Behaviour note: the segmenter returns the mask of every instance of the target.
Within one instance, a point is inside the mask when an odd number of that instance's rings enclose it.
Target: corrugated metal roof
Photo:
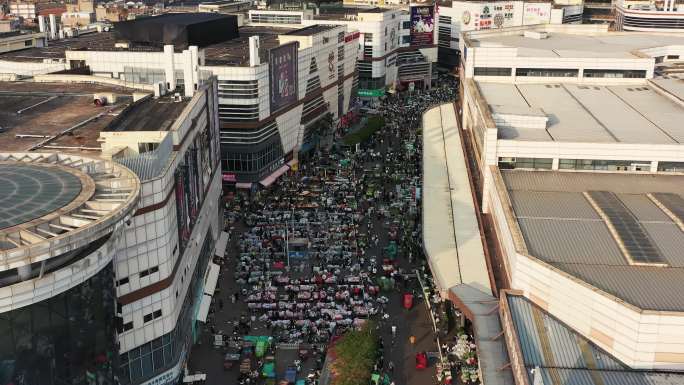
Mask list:
[[[648,372],[630,371],[594,371],[583,369],[567,369],[539,368],[544,385],[681,385],[684,381],[684,376],[677,374]],[[534,374],[528,371],[528,377],[531,384],[533,384]],[[598,383],[592,378],[592,373],[602,380],[602,384]],[[555,372],[555,376],[562,381],[559,383],[553,379],[552,372]]]
[[[502,170],[501,174],[508,189],[510,197],[521,231],[531,255],[552,264],[601,290],[643,309],[677,311],[684,311],[684,299],[674,298],[681,290],[684,279],[684,233],[644,194],[662,192],[684,195],[684,176],[679,175],[616,173],[605,173],[513,170]],[[592,208],[581,193],[598,190],[614,192],[639,222],[670,266],[633,266],[629,264],[603,220],[597,218]]]
[[[546,367],[588,369],[615,370],[625,370],[626,366],[556,319],[533,304],[526,297],[510,295],[507,296],[510,311],[520,342],[524,360],[526,366],[535,367],[535,366]],[[587,364],[582,353],[583,345],[593,357],[593,363]],[[548,341],[548,345],[544,346],[542,340]]]
[[[684,194],[684,176],[678,175],[619,173],[599,172],[595,173],[587,172],[537,171],[519,170],[502,170],[501,174],[509,190],[542,191],[573,192],[581,192],[593,190],[610,191],[625,194],[642,194],[652,192],[669,192],[679,194]]]
[[[619,198],[625,205],[637,218],[640,222],[647,221],[656,221],[672,223],[672,220],[644,194],[617,194]]]
[[[671,222],[669,223],[641,222],[642,226],[644,227],[651,238],[658,246],[659,249],[669,264],[673,267],[684,267],[684,236],[678,226]]]
[[[613,266],[570,264],[557,263],[556,266],[585,281],[593,284],[604,291],[622,299],[642,309],[649,309],[665,311],[682,311],[684,307],[684,298],[681,294],[684,280],[684,268],[666,268],[643,266]]]
[[[521,218],[518,221],[529,251],[533,256],[549,262],[615,265],[626,265],[627,262],[602,220],[565,220]]]
[[[522,217],[561,218],[582,218],[600,220],[601,218],[591,206],[581,193],[573,192],[522,191],[511,191],[510,194],[513,207],[517,216]]]
[[[544,385],[680,385],[684,383],[684,374],[663,373],[633,370],[595,345],[584,337],[522,296],[507,294],[508,303],[514,328],[519,340],[524,363],[526,367],[530,384],[534,384],[534,375],[541,375]],[[585,357],[591,357],[588,364]]]

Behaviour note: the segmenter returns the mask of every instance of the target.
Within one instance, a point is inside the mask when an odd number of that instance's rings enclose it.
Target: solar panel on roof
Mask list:
[[[668,264],[641,224],[631,212],[614,193],[607,191],[589,191],[588,194],[594,202],[603,213],[605,218],[613,228],[632,262],[638,264]]]
[[[684,222],[684,198],[677,194],[671,193],[653,193],[652,195],[676,217],[680,222]]]

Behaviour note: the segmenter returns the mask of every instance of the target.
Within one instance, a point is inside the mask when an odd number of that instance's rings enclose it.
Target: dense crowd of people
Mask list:
[[[301,163],[298,171],[285,175],[274,185],[253,196],[240,207],[246,231],[239,233],[239,256],[235,264],[235,279],[239,288],[229,295],[232,302],[243,301],[247,309],[234,324],[232,339],[238,341],[242,336],[257,333],[271,335],[272,343],[303,344],[320,347],[315,369],[321,369],[326,346],[334,337],[374,316],[384,325],[392,324],[393,310],[387,307],[387,298],[382,292],[395,288],[416,289],[410,273],[417,268],[429,275],[422,252],[420,218],[421,162],[421,140],[420,129],[422,114],[428,107],[455,100],[457,90],[452,77],[440,78],[439,86],[429,90],[386,96],[377,112],[384,119],[384,126],[358,148],[344,151],[320,151]],[[379,370],[386,372],[393,363],[378,356]],[[247,383],[256,377],[252,373],[245,373],[240,381]],[[306,380],[314,384],[320,371]],[[398,260],[408,260],[402,267]]]

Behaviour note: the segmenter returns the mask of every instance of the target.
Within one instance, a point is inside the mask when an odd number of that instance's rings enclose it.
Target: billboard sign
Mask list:
[[[410,41],[411,45],[434,45],[434,6],[430,5],[431,6],[415,6],[411,7],[411,15]]]
[[[269,50],[269,76],[270,98],[270,112],[274,113],[282,108],[294,103],[298,100],[298,88],[297,84],[298,80],[297,72],[298,66],[298,42],[292,42]]]
[[[525,5],[523,19],[523,25],[545,24],[549,22],[551,9],[551,4],[541,3],[526,3]]]

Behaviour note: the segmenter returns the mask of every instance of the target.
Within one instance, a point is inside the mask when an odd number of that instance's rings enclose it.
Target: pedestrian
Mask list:
[[[393,361],[389,361],[388,366],[388,371],[391,373],[393,373],[394,369],[394,365]]]
[[[412,334],[409,338],[409,341],[412,346],[415,345],[416,339],[417,338],[413,335]]]

